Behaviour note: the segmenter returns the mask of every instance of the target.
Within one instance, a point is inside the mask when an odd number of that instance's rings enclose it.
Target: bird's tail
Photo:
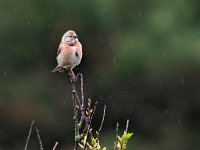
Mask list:
[[[58,66],[51,71],[51,73],[53,73],[57,71],[62,72],[62,67],[58,65]]]

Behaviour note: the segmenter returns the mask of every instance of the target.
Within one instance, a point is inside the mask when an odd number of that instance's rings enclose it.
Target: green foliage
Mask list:
[[[88,145],[86,146],[90,149],[88,150],[106,150],[106,147],[101,148],[100,143],[99,137],[97,133],[97,137],[96,138],[92,136],[90,136],[90,142],[86,142],[87,136],[88,135],[84,135],[84,137],[82,134],[82,138],[78,143],[79,147],[82,149],[84,149],[84,145]],[[125,150],[127,148],[127,144],[128,140],[132,137],[133,133],[129,133],[125,131],[124,131],[123,135],[120,137],[121,136],[117,135],[117,141],[115,143],[117,150]]]
[[[86,142],[87,136],[86,134],[79,143],[78,143],[80,148],[83,149],[84,149],[84,145],[86,144],[89,149],[90,150],[106,150],[106,147],[101,148],[99,138],[98,137],[94,138],[92,135],[90,138],[90,142]]]
[[[128,140],[132,137],[133,133],[129,133],[125,131],[124,131],[123,135],[120,137],[121,136],[117,136],[117,143],[115,143],[117,147],[118,150],[125,150],[127,145]]]
[[[96,132],[96,137],[94,137],[92,133],[92,129],[90,129],[89,134],[90,132],[89,137],[90,135],[90,140],[89,140],[90,142],[87,141],[87,137],[88,138],[86,134],[82,134],[81,136],[78,136],[82,138],[80,140],[79,138],[78,144],[80,148],[84,150],[85,147],[88,147],[89,149],[90,150],[106,150],[106,147],[101,148],[99,136],[99,133]],[[127,143],[129,140],[133,135],[133,133],[129,133],[125,131],[124,131],[123,135],[120,137],[121,136],[117,135],[117,141],[114,143],[116,148],[118,149],[116,150],[125,150],[127,147]]]
[[[87,104],[87,108],[85,111],[85,108],[80,109],[82,116],[76,119],[79,120],[80,120],[80,122],[77,129],[74,130],[77,131],[78,131],[76,136],[75,137],[75,142],[76,140],[75,147],[76,149],[77,145],[78,142],[78,146],[82,149],[85,150],[88,148],[90,150],[106,150],[106,147],[101,148],[100,141],[100,134],[104,121],[106,106],[104,106],[104,109],[103,116],[99,130],[95,132],[95,137],[92,131],[91,122],[95,120],[93,120],[93,116],[94,116],[97,104],[97,101],[93,107],[92,107],[91,103],[92,101],[89,97]],[[117,133],[116,137],[117,141],[116,141],[114,146],[114,150],[116,150],[116,148],[119,150],[125,150],[127,145],[128,140],[132,137],[133,133],[129,133],[127,132],[129,124],[129,120],[128,118],[126,125],[126,129],[121,137]],[[83,120],[89,120],[89,122],[85,122],[85,128],[84,126],[82,131],[81,128],[82,121],[81,123],[81,118],[86,118]],[[117,131],[118,133],[118,128],[119,124],[117,122],[116,133]],[[83,78],[81,82],[82,84],[83,82]],[[84,98],[82,102],[84,103]],[[82,92],[82,96],[84,95]],[[85,105],[81,105],[81,107],[83,106]],[[86,114],[86,116],[83,115]]]
[[[64,111],[69,114],[71,104],[71,94],[65,90],[70,88],[70,85],[66,83],[66,78],[60,75],[53,75],[49,73],[56,64],[56,51],[62,35],[67,29],[75,29],[83,46],[84,52],[83,59],[78,70],[87,75],[87,82],[88,92],[93,97],[102,99],[102,103],[105,103],[114,109],[110,114],[109,120],[112,122],[124,116],[121,110],[125,110],[132,120],[137,118],[138,130],[145,132],[145,138],[152,137],[161,136],[164,141],[160,143],[167,143],[168,137],[162,129],[170,130],[170,134],[176,133],[171,130],[171,126],[176,127],[176,132],[188,132],[192,134],[187,142],[184,142],[185,147],[190,147],[191,141],[197,138],[193,136],[199,126],[199,121],[195,127],[192,126],[196,123],[196,118],[199,113],[200,85],[199,81],[200,67],[200,21],[199,17],[200,11],[200,1],[196,0],[120,0],[90,0],[86,1],[80,0],[41,0],[0,0],[0,43],[1,47],[0,64],[0,105],[1,123],[0,128],[2,149],[18,149],[12,146],[24,141],[22,131],[24,126],[34,118],[40,120],[43,128],[42,130],[49,130],[60,135],[54,135],[64,138],[61,133],[65,132],[65,125],[71,124],[72,120],[68,114],[66,122],[66,115],[62,115]],[[182,123],[178,127],[174,120],[183,120],[189,124]],[[52,134],[45,132],[48,139],[52,139]],[[68,134],[72,133],[73,127],[69,126]],[[19,136],[13,138],[9,133],[11,132]],[[174,145],[180,145],[177,138]],[[58,134],[57,129],[61,130]]]

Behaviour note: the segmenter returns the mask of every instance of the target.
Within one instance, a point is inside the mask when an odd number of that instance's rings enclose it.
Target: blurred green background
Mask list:
[[[45,149],[52,149],[55,141],[59,141],[59,149],[72,149],[73,143],[73,115],[71,95],[71,86],[67,73],[63,74],[55,73],[51,75],[50,71],[57,65],[55,59],[57,48],[62,36],[67,30],[72,29],[76,31],[83,46],[84,53],[82,62],[74,71],[83,73],[85,97],[99,102],[93,125],[94,129],[98,129],[101,120],[104,104],[108,107],[102,133],[102,145],[112,149],[114,140],[116,122],[120,123],[120,132],[125,128],[126,118],[130,118],[130,132],[136,133],[128,144],[127,150],[200,150],[200,144],[200,17],[200,2],[196,0],[87,0],[54,0],[0,0],[0,46],[1,51],[0,62],[0,149],[4,150],[23,149],[24,147],[31,121],[35,120],[40,132],[43,143]],[[29,149],[39,149],[35,130],[29,144]]]

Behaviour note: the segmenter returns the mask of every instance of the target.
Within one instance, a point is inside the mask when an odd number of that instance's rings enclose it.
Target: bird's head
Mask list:
[[[76,33],[74,32],[76,31],[70,30],[68,31],[64,34],[62,38],[62,42],[66,43],[70,45],[74,45],[78,40],[78,37]]]

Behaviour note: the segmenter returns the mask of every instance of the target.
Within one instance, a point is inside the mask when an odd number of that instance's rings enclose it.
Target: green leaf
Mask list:
[[[131,137],[133,134],[134,133],[127,133],[125,131],[122,137],[122,139],[125,139],[123,140],[128,141]]]

